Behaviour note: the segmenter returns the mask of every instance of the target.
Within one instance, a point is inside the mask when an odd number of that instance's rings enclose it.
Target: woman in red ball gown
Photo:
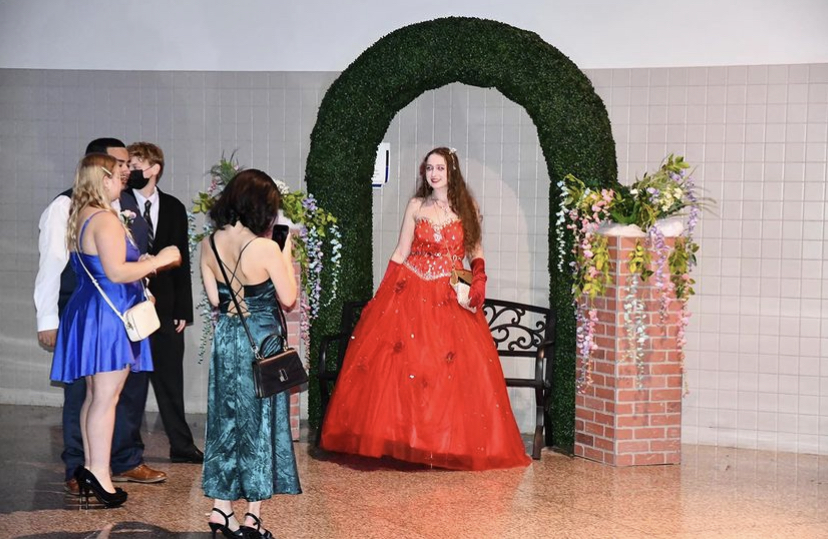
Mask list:
[[[398,244],[376,295],[364,309],[349,346],[323,424],[321,445],[324,449],[372,457],[390,456],[397,459],[446,469],[477,470],[526,466],[530,462],[511,410],[500,361],[481,307],[485,298],[486,275],[481,244],[480,218],[476,203],[466,187],[455,151],[442,147],[429,152],[421,164],[418,191],[407,205]],[[461,268],[467,254],[474,274],[467,298],[461,291],[460,300],[449,282],[452,268]]]

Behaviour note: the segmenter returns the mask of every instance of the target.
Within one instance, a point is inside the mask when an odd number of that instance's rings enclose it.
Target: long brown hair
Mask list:
[[[116,170],[117,162],[115,158],[107,154],[93,153],[83,157],[78,166],[75,177],[66,236],[67,249],[74,252],[77,248],[80,216],[85,207],[93,207],[108,210],[117,215],[110,203],[103,182],[105,177],[112,177]]]
[[[419,182],[415,196],[424,199],[432,195],[433,189],[426,178],[426,166],[428,158],[433,154],[438,154],[445,159],[447,167],[447,197],[451,210],[458,215],[462,223],[464,234],[464,246],[466,253],[470,255],[481,241],[481,232],[480,217],[477,205],[471,192],[466,184],[460,168],[459,160],[455,152],[446,147],[439,147],[432,150],[425,155],[419,169]]]

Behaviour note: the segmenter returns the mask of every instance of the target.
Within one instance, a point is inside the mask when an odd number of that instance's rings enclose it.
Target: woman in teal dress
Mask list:
[[[280,308],[292,306],[298,298],[289,235],[283,250],[270,237],[280,205],[280,196],[273,180],[262,171],[251,169],[238,173],[228,184],[209,213],[217,231],[201,244],[201,272],[208,299],[219,311],[214,337],[208,386],[208,411],[202,484],[205,495],[215,499],[209,522],[214,538],[219,531],[226,537],[272,537],[261,524],[261,503],[275,494],[297,494],[301,492],[290,430],[288,393],[282,393],[261,400],[255,396],[252,370],[253,352],[230,294],[236,294],[248,326],[257,342],[274,332],[287,336]],[[234,516],[232,502],[241,499],[248,501],[243,526]],[[219,265],[223,263],[229,282],[225,282]],[[218,260],[212,249],[211,239],[215,244]]]

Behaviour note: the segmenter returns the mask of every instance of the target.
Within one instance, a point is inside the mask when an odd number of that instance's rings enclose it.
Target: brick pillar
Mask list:
[[[300,323],[301,313],[299,306],[299,301],[295,309],[289,312],[285,312],[285,315],[288,327],[288,345],[295,348],[299,351],[300,356],[304,358],[304,353],[302,344],[301,327]],[[300,389],[294,388],[291,393],[290,398],[290,421],[293,441],[299,440],[300,428]],[[298,263],[294,261],[294,269],[300,294],[302,294],[301,281],[301,269]]]
[[[613,266],[613,283],[607,290],[605,295],[594,300],[593,307],[597,309],[598,319],[595,330],[595,341],[598,347],[593,353],[593,383],[576,396],[576,432],[575,455],[614,466],[629,466],[679,463],[681,459],[681,422],[682,370],[677,338],[680,305],[675,300],[671,301],[666,322],[661,324],[659,310],[659,293],[654,285],[655,275],[645,283],[639,283],[637,297],[644,300],[644,317],[648,339],[644,345],[643,378],[638,381],[636,361],[628,359],[629,344],[624,318],[624,302],[629,282],[628,257],[636,242],[636,237],[609,236],[609,251]],[[577,358],[579,370],[584,361],[580,353]],[[667,237],[667,248],[672,248],[674,240]],[[669,281],[669,275],[665,267],[665,280]]]

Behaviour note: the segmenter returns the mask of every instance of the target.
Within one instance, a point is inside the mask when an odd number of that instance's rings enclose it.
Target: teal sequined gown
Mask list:
[[[208,410],[202,484],[205,496],[225,500],[245,499],[252,502],[270,498],[274,494],[301,494],[290,427],[288,393],[280,393],[270,398],[260,399],[255,396],[251,366],[253,355],[248,338],[238,316],[228,314],[228,306],[232,305],[231,290],[225,283],[218,283],[220,312],[214,336],[208,386]],[[244,301],[250,314],[245,319],[255,340],[259,343],[266,335],[282,332],[275,289],[269,279],[265,283],[244,286]]]

